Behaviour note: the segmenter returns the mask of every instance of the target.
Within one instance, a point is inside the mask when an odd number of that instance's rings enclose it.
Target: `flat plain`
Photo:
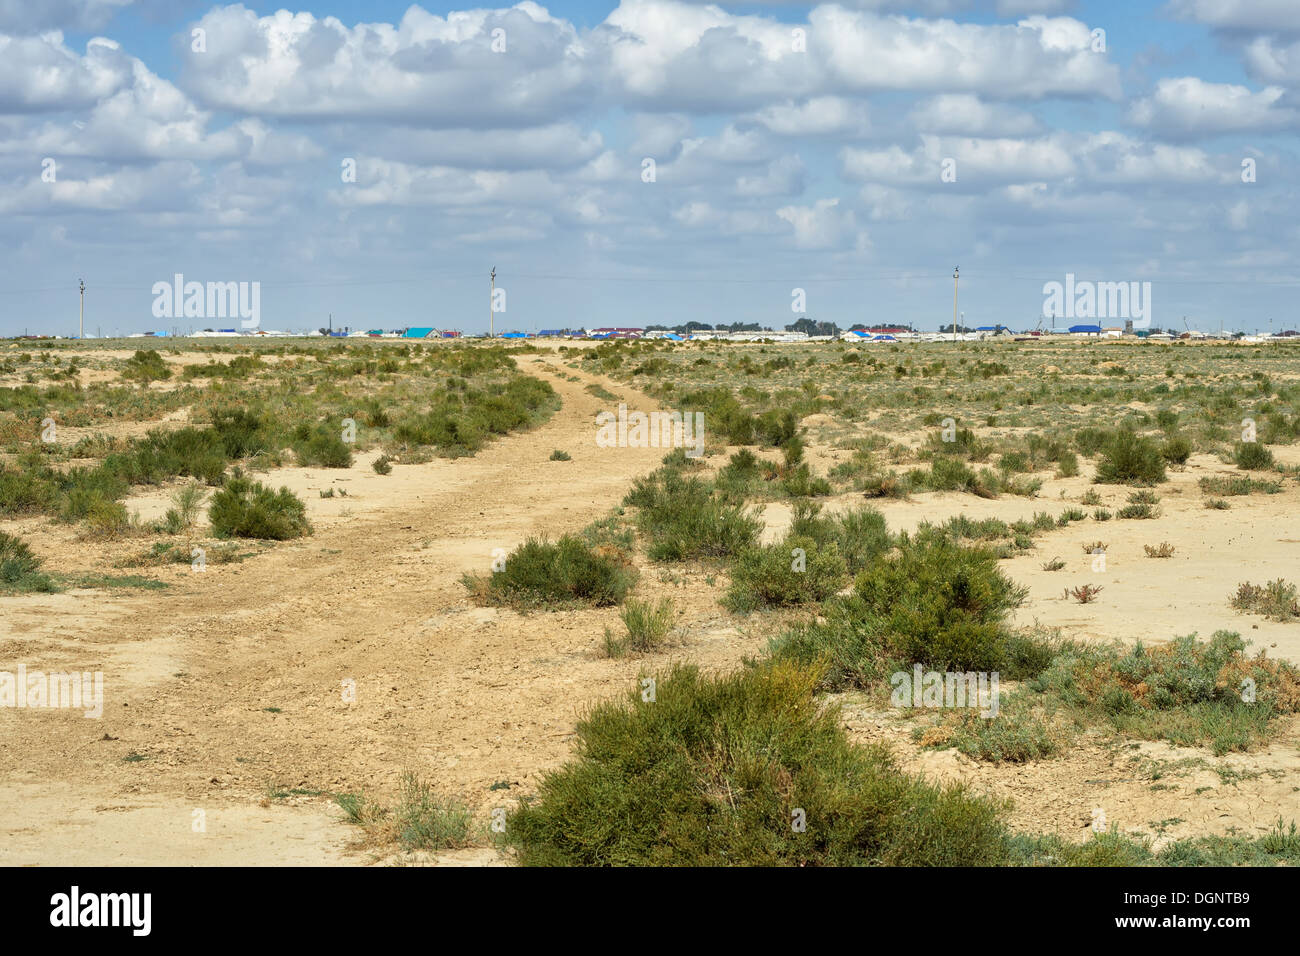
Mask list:
[[[1064,341],[935,344],[562,342],[525,344],[358,341],[176,342],[0,343],[0,670],[103,672],[103,717],[69,709],[0,707],[0,863],[437,864],[752,862],[1300,862],[1300,678],[1300,346]],[[892,678],[918,665],[942,673],[1000,673],[1000,713],[991,720],[962,705],[896,706]],[[821,760],[864,774],[853,791],[880,800],[879,774],[900,771],[919,789],[888,793],[890,806],[928,808],[926,838],[862,836],[859,804],[838,795]],[[619,409],[704,414],[704,455],[643,443],[597,444],[597,415]],[[645,749],[647,676],[659,682],[668,750]],[[795,718],[754,727],[726,709],[733,693],[784,714],[787,691]],[[675,768],[686,789],[636,789],[633,757]],[[617,759],[598,760],[615,723],[628,742]],[[986,857],[945,856],[947,839],[969,842]],[[736,830],[721,844],[699,833],[717,819]],[[715,744],[692,744],[694,706]],[[651,832],[678,855],[653,856]],[[790,829],[791,811],[806,811],[807,830]]]

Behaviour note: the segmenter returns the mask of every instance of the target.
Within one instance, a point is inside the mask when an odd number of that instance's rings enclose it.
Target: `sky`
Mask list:
[[[855,0],[842,3],[526,2],[495,8],[334,0],[216,5],[177,0],[0,0],[0,334],[78,334],[79,280],[84,280],[87,335],[237,326],[201,301],[187,316],[158,291],[175,282],[257,284],[262,329],[431,327],[476,331],[750,322],[777,329],[803,316],[839,324],[907,323],[934,330],[953,321],[953,270],[959,267],[958,308],[964,325],[1050,326],[1047,287],[1055,283],[1149,283],[1149,324],[1167,328],[1259,330],[1298,328],[1296,137],[1300,127],[1300,23],[1295,0]],[[491,313],[489,270],[496,268],[498,297]]]

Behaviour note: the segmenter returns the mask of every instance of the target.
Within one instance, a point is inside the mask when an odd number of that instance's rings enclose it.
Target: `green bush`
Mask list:
[[[705,677],[695,666],[679,666],[656,679],[653,700],[646,701],[640,685],[624,701],[599,704],[577,725],[578,749],[575,760],[543,778],[536,801],[525,802],[507,819],[507,837],[517,845],[521,864],[542,866],[709,865],[997,865],[1006,859],[1008,840],[995,805],[958,787],[935,786],[901,772],[884,748],[858,748],[846,739],[837,709],[818,707],[813,695],[821,676],[813,669],[778,663],[720,677]]]
[[[1164,739],[1183,747],[1209,744],[1216,754],[1245,749],[1269,737],[1271,719],[1300,711],[1300,671],[1284,662],[1245,655],[1246,643],[1235,633],[1218,631],[1208,643],[1189,635],[1149,648],[1140,643],[1133,647],[1076,645],[1063,651],[1042,674],[1027,683],[1028,691],[1041,694],[1087,719],[1105,721],[1122,734],[1150,739]],[[1254,694],[1250,700],[1243,689],[1248,679]]]
[[[1241,470],[1264,470],[1272,467],[1274,463],[1273,452],[1260,442],[1243,442],[1237,444],[1234,453],[1234,461]]]
[[[1261,614],[1272,620],[1284,622],[1300,616],[1300,605],[1297,601],[1297,586],[1279,578],[1261,586],[1246,582],[1239,585],[1231,600],[1231,604],[1235,609]]]
[[[876,561],[857,578],[855,589],[869,615],[878,617],[897,656],[909,663],[922,663],[941,670],[996,670],[1004,659],[1006,640],[1004,622],[1007,612],[1023,603],[1027,591],[1013,584],[999,568],[993,551],[964,547],[944,539],[906,542],[898,554]]]
[[[679,561],[701,557],[730,557],[754,545],[761,530],[762,523],[740,504],[727,502],[714,496],[708,484],[696,477],[684,477],[678,470],[662,469],[637,481],[623,503],[638,508],[637,529],[652,542],[646,553],[655,561]]]
[[[393,429],[395,439],[405,444],[434,446],[439,454],[454,458],[473,454],[495,435],[502,435],[531,426],[542,420],[559,405],[559,398],[550,384],[527,376],[518,375],[505,384],[492,384],[486,389],[449,389],[435,397],[431,408],[426,412],[411,416]]]
[[[820,690],[831,691],[868,688],[904,665],[895,658],[883,620],[872,612],[858,596],[848,596],[827,601],[820,609],[817,619],[796,623],[790,630],[769,642],[769,653],[773,660],[794,662],[804,666],[819,667]]]
[[[241,475],[230,479],[213,497],[209,509],[209,518],[214,535],[220,538],[240,537],[258,539],[285,540],[300,537],[311,533],[304,502],[285,486],[277,492]]]
[[[1154,441],[1125,430],[1119,430],[1105,446],[1097,468],[1096,481],[1100,483],[1117,484],[1152,485],[1166,480],[1164,459]]]
[[[607,628],[605,642],[605,652],[608,657],[618,657],[630,651],[642,653],[655,649],[664,641],[671,629],[674,617],[673,603],[668,597],[654,603],[629,598],[619,613],[626,631],[624,638],[615,638]]]
[[[19,537],[0,531],[0,590],[19,592],[52,592],[58,590],[51,578],[39,570],[43,562],[31,550],[29,545]]]
[[[732,583],[722,603],[727,608],[740,614],[764,608],[797,606],[822,601],[841,590],[848,581],[846,564],[835,543],[821,545],[812,538],[790,535],[783,542],[743,551],[732,567]]]
[[[715,480],[715,489],[730,501],[741,502],[755,494],[763,481],[761,465],[757,456],[747,448],[742,448],[731,456],[727,464],[718,471]]]
[[[314,428],[304,424],[295,429],[292,447],[298,464],[302,466],[316,466],[328,468],[350,468],[353,462],[353,455],[351,445],[343,440],[341,432],[326,424],[319,425]]]
[[[157,351],[151,350],[137,350],[131,358],[127,360],[121,373],[123,379],[143,383],[171,378],[171,371]]]
[[[1184,436],[1173,436],[1166,440],[1161,447],[1161,454],[1167,463],[1180,465],[1185,464],[1191,455],[1193,448],[1191,441]]]
[[[503,568],[488,575],[465,575],[461,581],[481,603],[513,607],[522,610],[540,607],[559,607],[581,605],[601,607],[621,603],[635,581],[635,571],[614,555],[606,554],[589,547],[578,537],[566,535],[554,543],[539,538],[529,538],[506,557]]]

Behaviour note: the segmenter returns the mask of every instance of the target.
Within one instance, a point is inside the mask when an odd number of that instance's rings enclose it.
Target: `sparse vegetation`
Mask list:
[[[1254,585],[1248,582],[1240,584],[1230,602],[1235,609],[1263,615],[1271,620],[1284,622],[1300,617],[1300,606],[1297,602],[1297,586],[1279,578],[1264,585]]]

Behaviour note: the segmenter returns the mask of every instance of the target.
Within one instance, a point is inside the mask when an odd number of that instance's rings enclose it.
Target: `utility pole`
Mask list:
[[[85,287],[84,280],[79,280],[80,294],[79,329],[79,341],[84,339],[84,299]]]
[[[957,309],[958,303],[958,289],[959,267],[954,269],[954,296],[953,341],[957,341],[957,327],[958,313]]]
[[[494,297],[495,275],[495,268],[493,265],[490,275],[490,296],[489,307],[490,329],[489,337],[494,339]]]

